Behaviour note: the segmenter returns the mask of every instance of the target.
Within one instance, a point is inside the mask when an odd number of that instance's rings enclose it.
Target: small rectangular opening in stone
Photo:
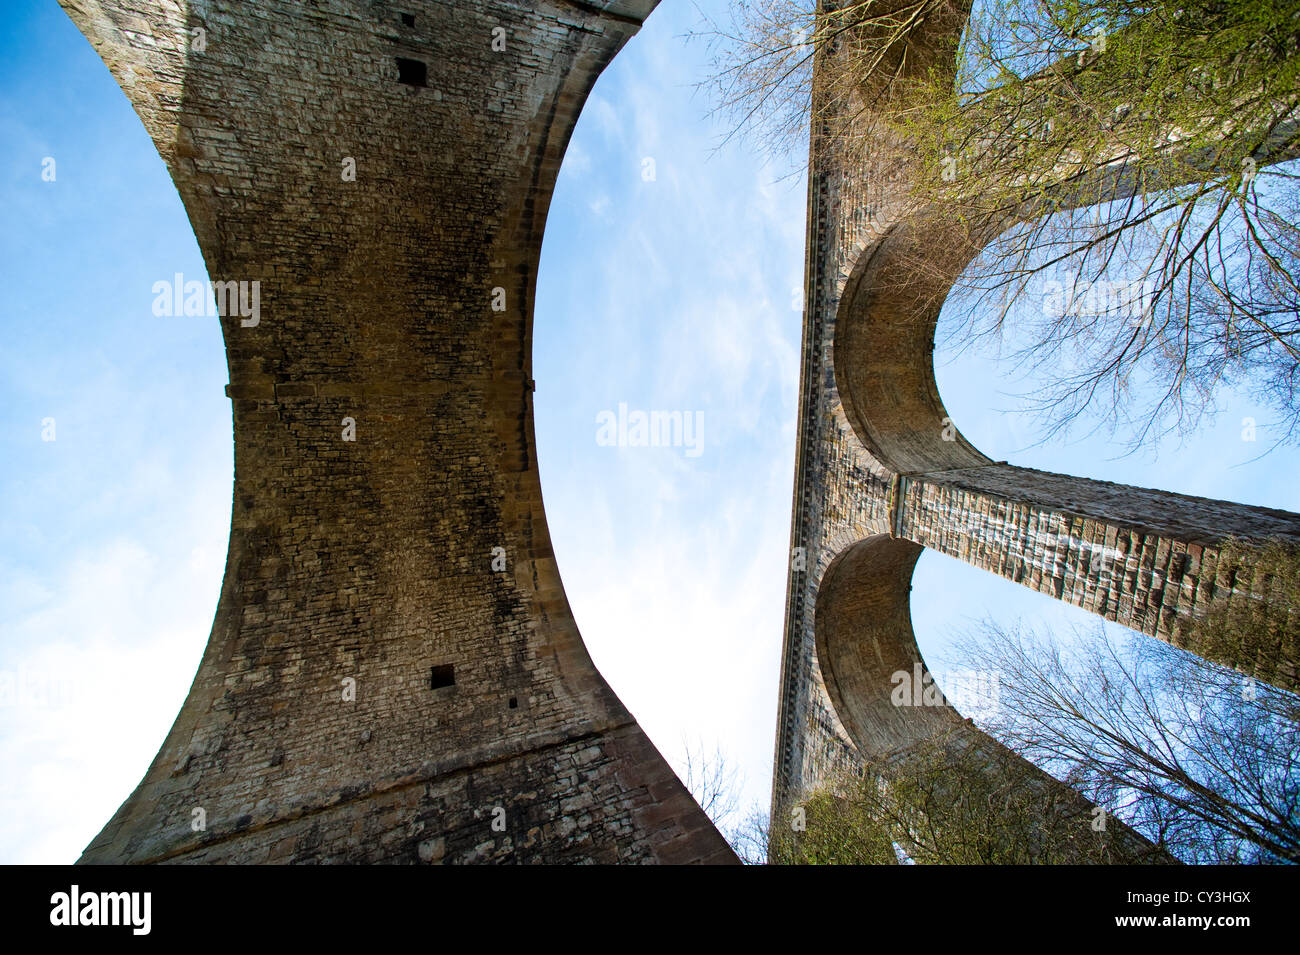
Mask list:
[[[416,87],[427,87],[427,65],[420,61],[399,57],[396,58],[399,74],[399,82]]]
[[[446,664],[444,665],[436,665],[431,668],[431,679],[430,688],[434,690],[455,685],[454,668],[454,664]]]
[[[510,697],[508,703],[509,708],[514,709],[518,707],[518,701],[516,697]]]
[[[403,25],[410,27],[415,27],[415,14],[403,13],[400,15]]]

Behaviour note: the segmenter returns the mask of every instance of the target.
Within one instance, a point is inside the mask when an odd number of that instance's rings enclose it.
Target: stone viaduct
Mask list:
[[[181,195],[213,282],[259,282],[259,314],[222,316],[235,440],[235,480],[227,567],[210,639],[187,700],[144,779],[85,851],[81,862],[737,862],[734,854],[593,666],[570,613],[549,540],[534,449],[530,331],[539,251],[554,181],[580,108],[600,72],[651,12],[656,0],[61,0],[65,10],[103,58],[151,135]]]
[[[735,856],[592,665],[568,608],[549,541],[534,450],[530,377],[532,300],[549,197],[576,117],[598,74],[651,12],[657,0],[171,0],[59,0],[129,97],[175,180],[213,281],[259,283],[259,315],[223,314],[235,438],[235,477],[227,568],[211,636],[188,698],[145,777],[81,858],[82,862],[735,862]],[[814,147],[809,186],[806,299],[792,540],[808,557],[789,577],[773,789],[775,811],[833,774],[955,729],[996,750],[952,709],[906,710],[889,705],[890,673],[922,663],[909,622],[910,574],[922,547],[937,549],[1157,637],[1212,597],[1223,535],[1300,539],[1295,514],[1033,471],[989,460],[959,435],[948,442],[930,354],[942,292],[899,280],[909,250],[930,241],[926,219],[880,189],[878,170],[848,169]],[[914,52],[943,56],[965,19],[958,3]]]
[[[954,249],[941,217],[896,193],[887,166],[841,162],[825,128],[813,128],[808,199],[805,311],[789,576],[774,765],[773,826],[811,787],[858,769],[865,757],[896,759],[921,742],[956,735],[1029,768],[949,707],[894,707],[890,674],[925,665],[912,633],[909,606],[912,570],[923,548],[931,548],[1154,637],[1168,638],[1178,615],[1198,613],[1216,593],[1234,588],[1219,572],[1218,554],[1225,538],[1300,540],[1300,514],[1021,468],[989,459],[956,431],[937,389],[933,368],[934,332],[950,283],[908,268],[915,255],[955,259],[937,274],[956,274],[983,242]],[[952,55],[969,12],[969,0],[955,0],[913,35],[906,48],[914,71]],[[1295,155],[1289,151],[1259,156],[1261,164]],[[1040,773],[1043,787],[1059,795],[1060,784]]]

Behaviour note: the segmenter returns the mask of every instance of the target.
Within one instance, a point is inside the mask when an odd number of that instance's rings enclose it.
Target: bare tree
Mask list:
[[[767,810],[760,806],[754,804],[727,836],[733,849],[744,864],[751,865],[759,865],[768,864],[771,844],[771,821]]]
[[[1300,154],[1300,10],[1293,0],[1198,0],[1176,3],[1123,0],[986,0],[971,9],[968,0],[761,0],[733,3],[730,22],[708,21],[697,34],[712,45],[715,69],[708,83],[736,128],[776,150],[788,149],[810,131],[816,157],[890,185],[895,220],[910,210],[946,220],[958,247],[984,251],[935,262],[930,242],[916,256],[917,279],[958,298],[949,334],[961,345],[996,340],[1025,368],[1035,368],[1047,382],[1028,399],[1049,435],[1090,417],[1137,445],[1160,433],[1191,430],[1213,409],[1222,386],[1249,383],[1276,412],[1282,438],[1300,439],[1300,188],[1293,158]],[[950,268],[939,282],[925,272]]]
[[[755,865],[767,864],[769,841],[769,823],[767,811],[756,804],[745,811],[741,809],[742,776],[719,746],[715,746],[711,755],[706,755],[706,748],[701,741],[682,741],[685,758],[685,785],[744,864]]]
[[[737,769],[724,754],[720,746],[715,746],[712,755],[707,754],[703,743],[698,740],[691,742],[683,740],[685,771],[684,784],[709,818],[729,842],[733,842],[732,835],[739,812],[742,781]]]
[[[957,644],[963,664],[1000,672],[1000,706],[982,721],[985,729],[1007,745],[1064,780],[1188,862],[1300,862],[1300,698],[1138,633],[1125,640],[1109,636],[1104,629],[1078,636],[1068,649],[1048,634],[988,621]]]

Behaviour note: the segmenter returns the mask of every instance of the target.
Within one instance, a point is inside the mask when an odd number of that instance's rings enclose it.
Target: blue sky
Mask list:
[[[805,181],[738,144],[714,151],[723,128],[707,121],[708,101],[693,86],[705,73],[704,50],[680,39],[696,22],[690,4],[667,0],[595,86],[561,170],[542,253],[534,336],[538,454],[550,528],[570,603],[596,664],[668,759],[681,768],[684,741],[720,748],[745,777],[744,802],[764,805],[768,798],[786,581],[800,337]],[[0,32],[0,253],[7,296],[0,347],[0,416],[4,436],[0,488],[0,673],[38,687],[35,698],[0,703],[0,862],[72,862],[142,776],[184,698],[208,635],[219,591],[229,525],[232,451],[224,353],[215,319],[153,317],[151,285],[178,272],[200,277],[204,266],[178,196],[140,122],[98,58],[52,0],[10,0]],[[1269,418],[1244,395],[1231,396],[1216,424],[1182,446],[1166,442],[1129,457],[1099,439],[1033,449],[1034,432],[1006,393],[1006,368],[985,355],[946,360],[938,355],[940,389],[957,424],[987,455],[1029,466],[1300,511],[1295,451],[1281,451],[1246,465],[1268,445],[1241,441],[1241,417]],[[990,613],[1055,626],[1087,615],[929,552],[918,565],[913,612],[919,640],[934,665],[955,628]],[[628,409],[703,412],[703,452],[694,458],[680,448],[602,446],[595,441],[598,414]],[[55,182],[40,178],[45,156],[56,159]],[[46,418],[55,420],[55,441],[41,440]]]

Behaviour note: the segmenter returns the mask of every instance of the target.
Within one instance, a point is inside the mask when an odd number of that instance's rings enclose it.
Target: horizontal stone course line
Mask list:
[[[578,0],[555,0],[558,4],[577,9],[600,18],[632,26],[638,29],[644,25],[644,18],[638,18],[632,15],[621,13],[607,7],[602,7],[597,4]]]
[[[227,398],[238,401],[276,401],[282,399],[320,398],[398,398],[445,395],[453,391],[467,391],[474,382],[461,379],[403,381],[399,379],[369,382],[296,382],[276,384],[229,384],[224,387]],[[479,387],[485,387],[489,382],[483,381]]]
[[[361,792],[332,802],[311,803],[272,812],[246,826],[194,843],[180,845],[154,856],[139,860],[137,864],[155,864],[199,851],[280,825],[296,821],[354,803],[363,802],[378,795],[484,769],[591,739],[602,739],[628,729],[640,730],[635,721],[625,721],[596,728],[571,736],[546,735],[539,745],[513,749],[476,760],[472,752],[447,761],[434,761],[403,775],[369,784]]]

